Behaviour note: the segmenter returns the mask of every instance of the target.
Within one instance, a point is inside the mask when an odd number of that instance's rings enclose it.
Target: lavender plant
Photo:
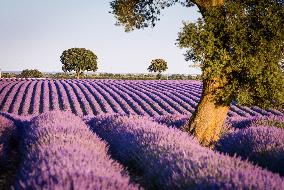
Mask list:
[[[5,117],[0,115],[0,168],[4,166],[6,163],[8,156],[8,155],[11,150],[10,143],[13,138],[15,138],[16,132],[16,128],[13,122]]]
[[[284,180],[278,175],[262,169],[238,158],[228,156],[217,153],[211,150],[200,146],[195,139],[177,129],[164,126],[151,121],[144,117],[130,116],[131,117],[121,116],[99,116],[90,121],[89,124],[94,131],[102,138],[108,142],[113,157],[118,160],[133,171],[141,179],[140,183],[147,189],[268,189],[284,189]]]
[[[89,115],[93,114],[92,108],[90,106],[90,102],[89,102],[87,97],[84,94],[79,86],[77,86],[75,82],[68,81],[68,85],[70,85],[73,89],[75,93],[80,104],[80,106],[83,112],[83,115]]]
[[[61,108],[60,101],[61,103],[61,97],[59,97],[56,86],[54,80],[50,80],[48,83],[49,89],[50,104],[49,106],[50,110],[60,110]]]
[[[29,111],[32,100],[33,89],[37,86],[36,85],[37,81],[33,80],[32,80],[28,90],[27,91],[25,95],[24,93],[25,98],[24,96],[23,100],[20,113],[22,115],[28,115],[30,114]]]
[[[65,91],[64,87],[60,81],[62,80],[54,80],[55,85],[58,93],[59,99],[60,97],[60,102],[62,110],[67,111],[72,111],[72,107],[71,109],[72,104],[70,104],[70,99],[69,101],[68,96],[66,90]]]
[[[122,97],[129,105],[134,111],[136,113],[139,115],[148,115],[146,110],[144,111],[142,106],[141,106],[127,93],[122,90],[124,89],[117,88],[116,85],[111,84],[107,84],[107,82],[105,85],[112,89],[114,91]]]
[[[16,153],[17,145],[17,138],[16,127],[13,121],[12,121],[1,115],[0,116],[0,189],[9,189],[13,182],[17,168],[20,155]]]
[[[151,106],[142,98],[137,94],[134,92],[133,92],[126,88],[121,87],[120,85],[114,84],[116,87],[116,88],[120,88],[121,89],[125,92],[136,102],[143,108],[144,111],[145,109],[145,114],[143,115],[148,115],[153,116],[159,114],[154,110],[153,110]]]
[[[51,81],[44,81],[42,84],[41,97],[40,112],[40,113],[47,112],[50,110],[50,104],[52,104],[50,99],[49,88],[49,82]]]
[[[21,151],[24,157],[14,187],[16,189],[94,189],[98,190],[113,189],[137,189],[137,186],[130,184],[129,177],[124,174],[122,166],[110,159],[107,153],[108,150],[105,143],[88,129],[81,119],[70,113],[64,112],[48,112],[31,119],[29,126],[23,126],[21,135],[22,143]]]
[[[244,159],[247,159],[258,165],[280,174],[283,176],[284,174],[284,130],[279,128],[263,126],[253,126],[248,128],[237,130],[230,132],[222,137],[217,144],[216,149],[223,153],[227,153],[230,155],[234,155],[236,154]]]
[[[92,85],[88,83],[88,81],[84,82],[81,83],[81,85],[86,87],[95,99],[99,106],[100,110],[104,113],[110,113],[114,112],[110,105],[105,99],[99,90],[95,89]]]
[[[188,121],[188,115],[168,115],[164,116],[161,116],[153,117],[153,121],[154,121],[163,125],[165,125],[169,127],[180,128],[184,126]]]
[[[66,81],[68,80],[62,80],[60,81],[63,86],[64,90],[65,89],[69,104],[70,104],[70,107],[73,113],[77,115],[81,116],[83,115],[82,110],[79,103],[78,99],[74,92],[74,90],[69,86],[71,85],[68,85]]]
[[[23,100],[25,92],[31,83],[30,81],[25,81],[22,87],[19,89],[17,97],[16,97],[14,102],[12,103],[14,104],[11,104],[9,109],[9,113],[18,113],[18,112],[20,109],[21,103]]]
[[[239,117],[233,117],[228,119],[229,124],[234,128],[236,128],[240,129],[252,126],[270,126],[284,129],[284,116],[277,116],[273,115],[275,116],[264,116],[246,117],[247,118]]]

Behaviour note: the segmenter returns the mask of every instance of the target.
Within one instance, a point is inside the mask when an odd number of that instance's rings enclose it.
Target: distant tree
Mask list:
[[[283,98],[284,85],[280,62],[282,57],[281,52],[284,47],[284,0],[163,0],[159,1],[147,0],[113,0],[110,4],[112,8],[112,13],[117,20],[117,25],[123,25],[126,31],[143,28],[150,26],[154,27],[159,18],[162,10],[178,3],[188,7],[195,5],[197,6],[202,16],[196,23],[185,23],[183,30],[179,33],[178,43],[181,48],[188,48],[186,59],[201,65],[203,85],[203,91],[202,96],[195,113],[190,119],[189,125],[185,129],[192,134],[194,134],[203,145],[209,146],[219,139],[222,129],[223,124],[227,116],[232,100],[237,100],[238,104],[249,105],[255,105],[263,107],[277,107],[283,108],[284,96]]]
[[[27,69],[23,70],[20,74],[19,77],[24,78],[42,78],[43,76],[43,72],[42,74],[39,70],[35,69]]]
[[[94,71],[94,72],[98,69],[97,64],[97,56],[90,50],[88,50],[84,48],[70,48],[72,49],[65,50],[60,57],[61,63],[63,64],[62,69],[65,72],[75,71],[76,73],[76,78],[79,79],[81,74],[82,76],[83,74],[83,72],[86,71]]]
[[[167,62],[165,60],[161,59],[154,59],[153,61],[152,59],[150,66],[148,67],[148,71],[157,73],[157,79],[160,79],[161,78],[161,74],[162,72],[167,70],[168,69],[167,64]]]

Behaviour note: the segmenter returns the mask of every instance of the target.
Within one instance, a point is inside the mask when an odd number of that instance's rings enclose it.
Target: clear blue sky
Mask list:
[[[83,47],[92,50],[98,57],[98,72],[127,73],[146,73],[150,61],[155,58],[164,58],[168,63],[169,68],[167,73],[199,73],[198,70],[189,68],[189,63],[184,60],[183,54],[185,51],[178,48],[175,44],[177,38],[177,34],[180,30],[182,26],[182,21],[194,21],[200,16],[196,8],[187,8],[177,5],[165,10],[161,16],[161,20],[155,28],[148,28],[143,30],[139,30],[129,33],[125,33],[123,27],[114,26],[115,20],[114,16],[109,13],[110,9],[109,4],[110,0],[0,0],[0,68],[5,71],[20,71],[24,69],[37,69],[48,72],[55,71],[61,71],[61,63],[59,58],[63,50],[74,47]]]

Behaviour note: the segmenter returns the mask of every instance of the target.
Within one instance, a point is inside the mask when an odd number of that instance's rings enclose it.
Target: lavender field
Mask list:
[[[0,111],[24,116],[31,115],[37,115],[49,111],[60,110],[69,111],[79,116],[107,114],[119,113],[119,114],[152,116],[169,115],[189,115],[194,112],[199,100],[201,96],[202,86],[201,82],[197,81],[133,81],[111,80],[46,80],[6,79],[2,79],[0,85]],[[231,117],[270,116],[284,116],[284,112],[273,110],[264,110],[257,107],[251,107],[239,106],[233,103],[227,116]]]
[[[0,189],[60,189],[268,189],[284,189],[284,110],[261,109],[255,106],[251,107],[240,106],[233,102],[230,109],[226,123],[227,131],[213,149],[202,147],[195,138],[180,130],[194,112],[201,97],[202,83],[198,81],[142,81],[108,80],[51,80],[21,79],[1,79],[0,87]]]

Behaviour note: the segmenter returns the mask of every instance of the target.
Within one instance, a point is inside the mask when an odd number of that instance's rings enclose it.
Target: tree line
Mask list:
[[[138,75],[131,75],[131,74],[127,76],[119,74],[108,74],[100,75],[100,77],[96,75],[90,76],[84,76],[84,72],[89,71],[96,72],[98,68],[98,58],[96,54],[90,50],[83,48],[69,48],[71,49],[64,50],[61,56],[60,55],[60,60],[62,64],[62,69],[65,74],[58,73],[55,75],[48,75],[49,77],[56,78],[72,78],[72,75],[69,75],[68,72],[75,72],[76,79],[83,78],[101,78],[99,77],[106,78],[106,77],[113,78],[128,78],[133,79],[137,78],[142,79],[153,79],[152,75],[146,76],[141,74],[137,76]],[[167,62],[162,58],[152,60],[150,66],[146,69],[150,72],[156,73],[156,79],[162,79],[162,73],[168,69]],[[5,74],[2,76],[8,78],[12,77],[27,78],[40,78],[45,77],[43,73],[36,69],[25,69],[18,75],[11,75]],[[187,77],[182,76],[178,77],[177,75],[172,75],[180,79],[184,79]],[[165,78],[168,79],[168,76]]]
[[[36,78],[57,79],[75,79],[77,78],[76,73],[72,72],[60,72],[54,73],[40,72],[39,70],[35,69],[26,69],[19,73],[15,73],[7,72],[2,73],[2,78]],[[96,73],[90,72],[84,74],[80,76],[80,79],[109,79],[130,80],[157,80],[157,74],[151,73],[136,73],[138,74],[132,73]],[[159,80],[201,80],[201,75],[181,74],[161,74]],[[35,74],[34,70],[36,70],[36,73],[41,73],[39,74]]]

